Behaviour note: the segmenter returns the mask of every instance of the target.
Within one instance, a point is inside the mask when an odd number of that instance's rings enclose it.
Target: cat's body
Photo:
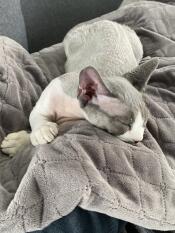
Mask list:
[[[43,125],[46,121],[50,121],[59,122],[63,118],[76,118],[85,119],[94,125],[99,127],[105,129],[111,133],[122,136],[126,129],[121,129],[121,134],[119,131],[120,126],[115,127],[115,122],[114,118],[117,114],[119,110],[113,109],[109,105],[105,107],[105,103],[102,103],[101,109],[109,114],[106,119],[112,123],[110,124],[106,122],[105,116],[100,116],[101,112],[97,111],[96,107],[101,105],[99,103],[95,103],[95,101],[102,101],[104,102],[103,98],[108,98],[107,103],[114,101],[113,105],[123,105],[124,110],[126,114],[120,113],[123,115],[119,116],[118,115],[117,124],[120,119],[127,122],[126,124],[134,123],[136,118],[137,133],[130,132],[130,138],[122,137],[127,141],[141,141],[143,138],[143,133],[145,124],[144,120],[147,113],[143,104],[142,95],[135,89],[132,86],[128,81],[121,77],[121,82],[115,87],[115,77],[108,77],[104,78],[105,86],[109,89],[111,93],[115,93],[117,88],[118,88],[117,94],[121,94],[120,98],[128,102],[128,108],[126,110],[124,103],[115,103],[115,98],[113,97],[98,96],[99,98],[94,99],[94,105],[91,106],[92,109],[94,106],[94,117],[89,117],[93,114],[93,109],[90,110],[92,114],[88,114],[88,105],[86,108],[81,108],[79,101],[77,98],[77,88],[79,84],[79,74],[72,72],[67,74],[53,80],[44,91],[41,96],[39,100],[31,113],[30,118],[30,124],[33,131]],[[130,122],[130,114],[128,109],[133,109],[135,107],[135,111],[134,122]],[[130,95],[123,95],[123,93],[127,93],[131,91],[133,98],[131,99]],[[35,139],[31,138],[33,144],[36,145]],[[126,89],[124,92],[119,89],[120,87],[122,90]]]
[[[153,59],[142,65],[138,66],[139,61],[143,53],[141,44],[135,32],[125,26],[107,21],[101,21],[94,26],[86,25],[72,31],[65,39],[64,44],[67,57],[66,68],[67,73],[55,79],[46,87],[31,113],[29,119],[32,131],[30,135],[24,131],[8,135],[3,142],[1,146],[3,151],[9,154],[13,154],[19,149],[20,145],[14,147],[14,138],[17,142],[21,137],[21,146],[27,144],[31,140],[33,146],[50,142],[58,135],[58,123],[62,118],[85,119],[92,124],[109,132],[119,137],[123,140],[133,142],[142,140],[145,126],[148,116],[148,112],[143,99],[141,91],[143,90],[151,74],[157,66],[157,59]],[[111,27],[111,33],[118,36],[118,45],[108,43],[113,41],[110,37],[110,25]],[[101,44],[95,44],[93,40],[100,39],[99,35],[104,35]],[[124,54],[124,49],[121,44],[122,40],[130,43],[126,45],[127,49]],[[102,46],[104,41],[104,46],[110,46],[109,50]],[[103,30],[106,30],[107,36],[102,34]],[[118,30],[121,31],[122,35],[118,35]],[[88,41],[84,41],[86,37]],[[89,53],[88,50],[87,43],[89,47]]]

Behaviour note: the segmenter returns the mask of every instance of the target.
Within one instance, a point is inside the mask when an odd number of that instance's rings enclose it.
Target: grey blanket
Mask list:
[[[140,37],[144,48],[144,56],[159,57],[160,61],[159,67],[150,80],[145,96],[147,105],[150,111],[150,117],[143,141],[134,146],[126,143],[101,130],[94,127],[85,121],[66,122],[60,126],[60,135],[50,144],[34,147],[30,146],[26,148],[11,159],[1,153],[0,158],[0,233],[22,233],[43,228],[53,221],[67,215],[77,206],[90,210],[97,211],[147,228],[163,230],[175,230],[175,102],[175,6],[156,2],[142,2],[127,6],[97,19],[103,18],[126,24],[134,28]],[[28,116],[43,88],[55,77],[64,73],[65,56],[62,43],[34,54],[30,55],[20,46],[9,38],[0,37],[0,107],[1,111],[0,120],[0,141],[8,133],[24,129],[29,129]]]

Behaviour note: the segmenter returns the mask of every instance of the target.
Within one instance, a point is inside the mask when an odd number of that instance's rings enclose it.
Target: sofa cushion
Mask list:
[[[21,10],[20,0],[12,0],[14,1],[8,0],[0,0],[0,35],[7,36],[15,40],[27,49],[28,46],[27,43],[26,33],[24,21]],[[12,3],[13,1],[13,5]]]
[[[51,45],[55,43],[61,42],[68,30],[78,23],[94,18],[103,14],[109,12],[118,8],[122,0],[75,0],[74,1],[70,0],[34,0],[21,0],[21,5],[26,27],[30,52],[34,52]]]

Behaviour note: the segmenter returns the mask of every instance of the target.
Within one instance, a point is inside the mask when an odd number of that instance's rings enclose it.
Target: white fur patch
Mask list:
[[[132,126],[131,130],[126,132],[122,135],[119,136],[120,139],[124,141],[142,141],[144,133],[144,126],[143,128],[144,121],[140,112],[139,111],[136,117],[135,121]]]

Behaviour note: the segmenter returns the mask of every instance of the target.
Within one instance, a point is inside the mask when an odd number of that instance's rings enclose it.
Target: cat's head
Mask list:
[[[117,136],[124,141],[131,142],[137,142],[142,140],[143,138],[144,131],[148,117],[148,111],[145,105],[143,97],[143,92],[152,73],[156,68],[158,64],[158,58],[154,58],[140,65],[131,72],[126,74],[122,77],[104,77],[102,79],[96,69],[92,67],[87,67],[80,72],[79,78],[79,82],[78,93],[77,97],[86,119],[92,124],[107,131],[112,134]]]

